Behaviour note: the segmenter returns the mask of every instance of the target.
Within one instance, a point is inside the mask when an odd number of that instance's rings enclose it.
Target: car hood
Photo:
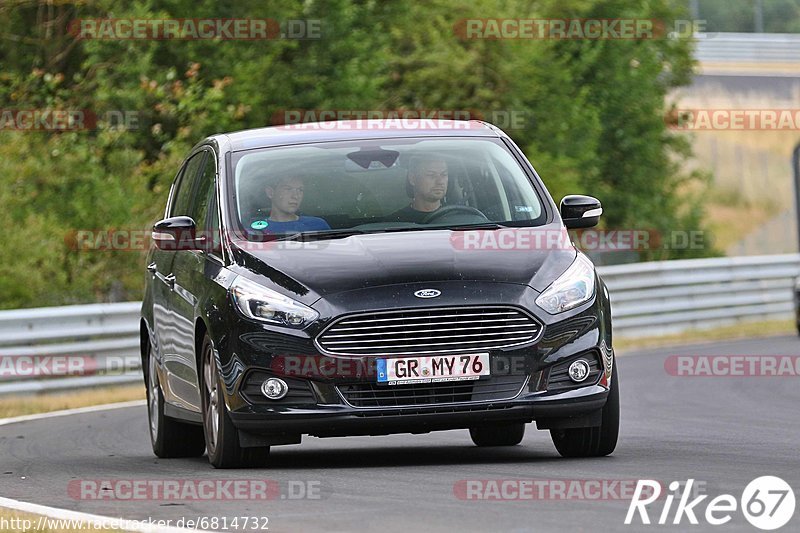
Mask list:
[[[576,253],[563,226],[552,224],[535,228],[505,228],[498,230],[472,230],[466,231],[434,230],[356,235],[332,240],[304,242],[280,241],[261,243],[233,241],[232,250],[239,274],[260,279],[307,304],[334,293],[388,285],[452,281],[474,281],[522,284],[541,292],[575,260]]]

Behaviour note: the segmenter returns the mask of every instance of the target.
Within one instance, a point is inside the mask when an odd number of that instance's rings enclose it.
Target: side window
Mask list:
[[[200,166],[203,162],[206,152],[204,151],[196,154],[186,163],[184,171],[177,185],[177,188],[170,211],[170,216],[188,216],[192,198],[192,193]]]
[[[214,193],[214,186],[216,175],[216,164],[215,159],[211,153],[209,153],[198,179],[198,185],[195,195],[196,200],[194,201],[189,214],[194,220],[198,230],[207,230],[206,224],[208,212],[208,208]]]
[[[170,188],[168,199],[169,212],[165,212],[165,217],[170,217],[173,209],[172,206],[174,206],[176,201],[177,194],[177,190],[179,186],[186,168],[186,163],[180,167],[180,168],[174,179],[172,184]]]

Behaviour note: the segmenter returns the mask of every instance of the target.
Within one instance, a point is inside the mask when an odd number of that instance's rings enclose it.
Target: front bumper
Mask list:
[[[522,422],[526,423],[536,420],[541,428],[598,425],[600,411],[606,402],[608,390],[599,384],[551,396],[527,394],[510,401],[479,403],[434,405],[375,409],[360,409],[347,406],[321,405],[314,408],[271,409],[267,412],[255,407],[230,413],[232,420],[237,428],[248,433],[269,437],[273,441],[265,444],[299,440],[292,437],[305,434],[321,437],[365,435],[383,435],[397,433],[423,433],[434,431],[467,428],[486,424]]]
[[[215,341],[224,387],[225,401],[233,423],[240,431],[246,446],[298,443],[302,434],[318,436],[381,435],[396,433],[416,433],[465,428],[494,423],[536,421],[539,428],[584,427],[600,425],[600,411],[605,404],[613,366],[613,354],[608,296],[600,279],[596,297],[590,304],[555,317],[536,314],[544,326],[543,334],[531,344],[489,351],[491,362],[500,362],[506,377],[517,377],[524,381],[515,393],[505,396],[476,396],[486,400],[449,402],[440,398],[434,402],[410,405],[356,405],[347,401],[340,389],[342,385],[375,383],[373,356],[349,357],[326,355],[319,352],[313,341],[318,331],[297,331],[279,330],[241,319],[227,325]],[[290,390],[297,391],[306,383],[309,391],[284,400],[269,401],[258,393],[258,380],[250,379],[255,371],[261,380],[267,375],[291,379]],[[564,383],[564,365],[590,354],[597,360],[596,376],[582,384]],[[505,286],[502,293],[488,294],[488,304],[500,302],[528,309],[533,308],[534,291],[522,288],[515,295]],[[560,385],[553,384],[552,371],[561,367]],[[333,374],[324,371],[328,362],[337,370]],[[338,309],[322,316],[338,316],[343,310]],[[362,305],[373,308],[373,302],[365,301]],[[353,305],[348,312],[361,311]]]

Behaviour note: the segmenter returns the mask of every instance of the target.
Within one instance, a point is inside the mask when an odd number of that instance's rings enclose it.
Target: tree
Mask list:
[[[111,228],[144,232],[163,212],[166,192],[183,157],[192,145],[211,133],[268,125],[278,110],[361,110],[380,109],[469,110],[487,118],[513,116],[517,122],[507,131],[526,152],[557,200],[566,193],[582,192],[599,196],[606,208],[605,223],[610,227],[668,230],[701,228],[699,203],[690,194],[702,180],[680,172],[681,163],[691,154],[686,143],[666,130],[664,96],[670,88],[688,82],[691,69],[690,42],[666,39],[588,40],[463,39],[458,21],[471,18],[689,18],[668,0],[476,0],[435,0],[425,3],[382,2],[378,0],[309,0],[302,2],[248,0],[228,6],[212,0],[53,2],[46,0],[15,0],[0,7],[0,109],[50,109],[85,110],[99,121],[90,130],[51,132],[0,131],[0,220],[7,229],[0,245],[0,308],[138,298],[141,291],[142,253],[126,251],[83,251]],[[79,40],[68,30],[70,21],[88,18],[261,18],[321,21],[321,39],[219,40]],[[95,241],[78,238],[78,231],[95,231]],[[14,283],[18,271],[25,270],[27,284]],[[673,252],[645,255],[645,259],[678,256]],[[119,112],[129,112],[134,120],[118,121]]]

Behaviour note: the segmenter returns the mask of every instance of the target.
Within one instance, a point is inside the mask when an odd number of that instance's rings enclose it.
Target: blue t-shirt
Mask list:
[[[331,229],[327,222],[322,218],[310,216],[300,216],[298,220],[285,222],[266,219],[258,219],[253,221],[250,225],[251,229],[260,230],[266,233],[281,234],[314,231],[323,231]]]

